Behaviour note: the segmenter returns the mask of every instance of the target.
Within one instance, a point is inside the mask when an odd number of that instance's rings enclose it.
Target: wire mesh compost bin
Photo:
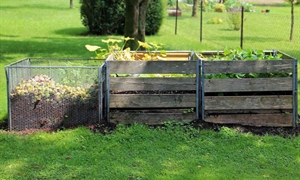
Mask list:
[[[102,108],[103,101],[104,74],[103,61],[98,59],[49,59],[27,58],[11,64],[5,67],[7,80],[8,107],[9,113],[9,129],[12,130],[38,129],[64,127],[70,127],[95,123],[100,121],[103,117]]]

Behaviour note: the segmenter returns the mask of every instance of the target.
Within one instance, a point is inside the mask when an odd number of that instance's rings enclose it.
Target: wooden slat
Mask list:
[[[248,92],[255,91],[253,92],[268,91],[292,91],[292,87],[293,79],[291,78],[247,78],[245,79],[205,79],[205,92]]]
[[[282,110],[278,109],[266,109],[260,110],[262,109],[245,109],[243,110],[207,110],[205,111],[205,115],[217,115],[236,114],[270,114],[275,113],[273,114],[286,113],[291,113],[293,112],[292,109],[286,109]]]
[[[226,109],[230,110],[239,109],[237,110],[246,109],[292,109],[293,107],[292,108],[293,102],[292,95],[281,95],[279,96],[206,96],[205,99],[205,110],[226,110]]]
[[[195,113],[189,113],[185,114],[181,113],[143,113],[123,112],[118,112],[120,111],[114,112],[114,111],[110,113],[110,122],[115,123],[127,124],[134,123],[142,123],[150,125],[158,125],[168,121],[186,122],[190,122],[196,119],[196,117]]]
[[[236,114],[234,115],[227,115],[209,116],[205,117],[205,121],[207,122],[225,124],[239,124],[243,125],[260,126],[281,127],[289,127],[293,126],[293,118],[292,114]]]
[[[184,108],[195,107],[196,101],[196,95],[194,94],[111,94],[110,99],[110,108]]]
[[[205,70],[204,68],[204,70],[205,74],[222,73],[265,73],[274,72],[272,73],[279,72],[292,72],[293,66],[293,60],[251,60],[246,61],[239,60],[235,61],[204,61]]]
[[[196,65],[197,61],[143,61],[140,60],[136,61],[107,61],[110,65],[110,73],[113,74],[195,74],[196,72]]]
[[[113,76],[110,80],[110,87],[112,91],[123,91],[127,90],[128,91],[157,90],[174,90],[172,91],[181,90],[196,90],[196,79],[194,78],[140,78],[122,77],[113,78]]]
[[[191,56],[191,52],[189,51],[177,51],[179,52],[174,51],[173,53],[173,51],[169,52],[171,51],[167,52],[167,56],[164,58],[168,61],[172,60],[176,61],[180,61],[185,60],[185,61],[189,60],[190,56]],[[142,59],[144,55],[143,53],[139,53],[138,51],[137,56],[138,56],[138,60],[142,60]],[[159,53],[161,52],[157,52],[157,55],[161,54]]]

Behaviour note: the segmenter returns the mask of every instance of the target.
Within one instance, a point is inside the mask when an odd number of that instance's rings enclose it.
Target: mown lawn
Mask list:
[[[83,127],[51,133],[39,133],[24,135],[0,130],[0,179],[173,179],[296,179],[300,179],[299,167],[300,163],[300,138],[292,136],[288,138],[268,135],[259,136],[248,133],[241,133],[234,129],[222,128],[220,132],[216,132],[209,130],[198,130],[188,126],[184,127],[180,125],[157,128],[151,128],[141,125],[135,125],[128,127],[120,125],[113,133],[105,136],[101,134],[92,132]],[[104,45],[100,40],[108,37],[82,36],[87,31],[80,22],[79,5],[76,1],[73,9],[69,9],[69,1],[52,0],[51,2],[36,0],[21,1],[13,0],[1,0],[0,7],[0,122],[7,118],[7,108],[6,83],[4,67],[10,63],[26,57],[61,57],[65,58],[78,57],[90,57],[95,55],[86,50],[84,44]],[[147,37],[147,42],[155,41],[164,43],[167,50],[221,50],[226,47],[234,48],[239,46],[238,33],[229,30],[226,23],[218,25],[207,25],[203,33],[203,42],[199,44],[199,19],[190,18],[190,12],[183,12],[183,16],[179,19],[177,36],[174,32],[174,18],[166,17],[158,35]],[[255,26],[247,25],[248,38],[245,42],[245,48],[270,49],[278,49],[300,59],[299,31],[295,31],[295,41],[290,42],[279,37],[280,33],[285,32],[284,26],[278,25],[278,29],[270,28],[270,24],[288,24],[288,18],[282,23],[280,17],[289,13],[289,7],[283,6],[281,7],[269,7],[274,16],[262,16],[258,13],[248,14],[246,23],[252,20],[259,23]],[[258,32],[264,35],[275,33],[274,38],[264,38],[264,42],[252,32]],[[217,16],[225,19],[224,14],[216,13],[205,13],[204,20]],[[296,25],[295,29],[299,29],[299,15],[300,7],[296,6]],[[272,22],[265,28],[262,18]]]
[[[76,1],[74,9],[69,9],[69,2],[54,0],[50,3],[37,0],[23,1],[16,1],[2,0],[0,6],[0,11],[1,15],[0,22],[0,81],[0,120],[6,119],[7,115],[6,79],[5,78],[4,67],[11,63],[26,57],[58,57],[62,58],[81,57],[90,57],[95,55],[86,50],[84,45],[88,44],[104,46],[100,39],[106,39],[107,36],[98,37],[94,36],[83,36],[87,30],[81,23],[79,10],[80,6]],[[178,24],[177,33],[175,36],[175,21],[174,17],[168,17],[167,12],[162,26],[158,35],[147,37],[148,42],[155,41],[166,44],[164,48],[167,50],[193,50],[197,52],[205,50],[222,50],[226,47],[235,48],[239,46],[239,32],[230,30],[226,20],[226,13],[221,13],[207,12],[203,14],[203,40],[200,44],[199,35],[199,18],[191,18],[191,12],[184,10],[182,17],[178,18]],[[291,43],[288,39],[289,35],[289,14],[290,8],[287,6],[279,7],[263,7],[271,9],[271,14],[262,14],[259,12],[262,7],[256,7],[257,13],[245,13],[244,48],[263,49],[277,49],[297,58],[300,59],[300,31],[296,31],[300,28],[300,13],[300,6],[296,6],[295,13],[295,26],[294,39]],[[205,22],[214,17],[223,18],[224,24],[208,24]],[[297,76],[300,77],[300,72]]]
[[[299,179],[300,175],[298,168],[300,164],[300,137],[292,137],[288,140],[278,136],[259,136],[245,133],[241,133],[229,128],[222,128],[220,132],[216,132],[209,130],[197,130],[187,126],[170,126],[152,129],[143,125],[136,124],[129,127],[119,125],[115,131],[109,135],[95,134],[83,127],[72,130],[67,130],[54,133],[38,133],[24,136],[0,131],[1,146],[0,165],[2,179],[168,179],[173,180],[178,179]]]

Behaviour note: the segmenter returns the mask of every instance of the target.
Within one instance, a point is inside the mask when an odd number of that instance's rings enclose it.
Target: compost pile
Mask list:
[[[98,85],[96,84],[90,85],[85,88],[79,87],[73,87],[57,83],[52,79],[45,75],[37,75],[27,80],[24,80],[16,87],[12,91],[10,95],[11,103],[11,123],[12,130],[21,130],[35,128],[53,128],[55,129],[62,126],[67,127],[92,123],[98,120]]]

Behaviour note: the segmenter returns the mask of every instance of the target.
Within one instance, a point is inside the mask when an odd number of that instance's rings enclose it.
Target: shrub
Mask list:
[[[160,27],[162,23],[163,17],[163,7],[162,0],[151,0],[150,4],[149,5],[147,10],[146,27],[146,35],[153,35],[157,33],[158,33]]]
[[[227,10],[228,12],[228,21],[230,28],[232,28],[234,30],[238,30],[236,31],[240,30],[241,22],[240,8],[232,8]]]
[[[226,9],[224,4],[218,3],[217,2],[214,6],[215,11],[218,12],[222,12]]]
[[[84,26],[88,27],[90,33],[102,35],[111,34],[123,34],[124,30],[125,18],[124,13],[125,15],[125,5],[123,1],[124,0],[80,0],[81,5],[81,9],[80,10],[81,14],[82,22]]]
[[[222,24],[223,22],[224,21],[220,18],[215,17],[211,18],[207,21],[207,24]]]
[[[126,9],[125,5],[124,0],[80,0],[81,6],[80,10],[82,22],[84,26],[88,28],[90,33],[94,34],[103,35],[111,35],[109,34],[124,35],[125,19],[125,13]],[[157,33],[162,23],[163,13],[163,9],[162,0],[151,0],[151,1],[147,10],[146,27],[146,35],[153,35]]]

